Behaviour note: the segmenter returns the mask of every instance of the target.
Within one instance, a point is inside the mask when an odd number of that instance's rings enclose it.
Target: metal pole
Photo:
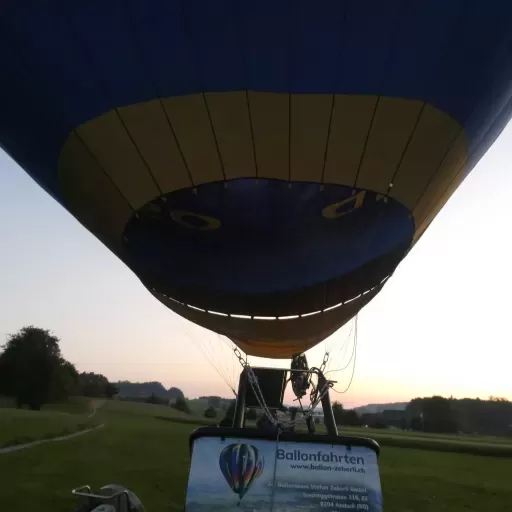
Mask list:
[[[336,423],[330,399],[330,395],[329,392],[325,392],[321,400],[324,416],[324,420],[326,427],[327,433],[332,436],[337,436],[338,434]],[[325,377],[322,372],[318,372],[318,387],[320,391],[324,390],[327,385],[327,381]]]
[[[244,424],[245,401],[246,397],[247,385],[248,381],[246,368],[240,374],[238,390],[237,397],[233,419],[233,428],[243,428]]]
[[[298,410],[297,407],[292,407],[290,408],[291,418],[291,424],[290,431],[293,432],[295,431],[295,422]]]

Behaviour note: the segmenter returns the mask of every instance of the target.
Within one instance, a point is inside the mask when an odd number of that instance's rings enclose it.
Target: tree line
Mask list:
[[[375,428],[396,428],[435,433],[460,433],[496,436],[512,436],[512,403],[505,398],[491,397],[486,400],[465,398],[463,399],[447,398],[438,395],[430,397],[415,398],[408,403],[403,410],[391,409],[375,413],[367,413],[359,414],[354,410],[345,410],[341,404],[336,402],[332,405],[336,424],[350,426],[367,426]]]
[[[104,375],[88,372],[79,373],[73,364],[65,359],[62,354],[59,345],[60,339],[49,331],[32,325],[24,327],[14,334],[9,335],[0,355],[0,394],[13,398],[19,408],[26,406],[33,410],[40,410],[44,404],[66,400],[70,396],[82,395],[90,397],[105,397],[109,398],[117,394],[118,390]]]
[[[47,330],[32,326],[26,326],[8,337],[0,353],[0,395],[12,397],[18,407],[26,406],[37,411],[46,403],[62,401],[71,396],[79,395],[110,398],[116,395],[122,399],[170,405],[184,412],[190,413],[190,409],[182,391],[177,388],[166,389],[158,382],[134,383],[126,381],[112,383],[103,375],[90,372],[79,373],[73,364],[63,357],[59,345],[60,339]],[[496,436],[512,436],[512,402],[504,398],[490,397],[486,400],[464,398],[459,399],[434,396],[412,399],[403,410],[391,409],[375,413],[358,414],[356,410],[346,409],[338,401],[332,405],[336,423],[349,426],[392,427],[437,433],[474,433]],[[208,403],[204,415],[210,418],[216,417],[219,408],[225,411],[226,418],[234,408],[234,401],[215,396],[200,397]],[[257,411],[251,411],[251,420]]]
[[[174,387],[167,389],[159,382],[155,381],[141,382],[133,382],[125,380],[123,381],[119,381],[115,384],[119,390],[119,398],[132,398],[136,401],[141,398],[145,398],[153,395],[163,401],[175,400],[179,398],[184,398],[184,395],[181,389]]]
[[[491,397],[487,400],[446,398],[439,396],[412,399],[402,410],[396,409],[385,409],[380,412],[359,414],[356,409],[347,409],[339,402],[334,402],[332,406],[336,424],[340,426],[352,426],[357,427],[366,426],[376,428],[394,428],[435,433],[445,433],[454,434],[458,433],[488,435],[493,436],[512,436],[512,403],[505,398]],[[227,426],[231,425],[236,401],[231,400],[223,421]],[[212,419],[218,417],[218,412],[210,402],[204,413],[205,417]],[[246,419],[255,420],[261,415],[261,411],[250,409],[246,413]],[[212,402],[217,405],[216,397],[201,397],[205,398],[213,398]]]
[[[427,398],[415,398],[407,406],[405,412],[405,419],[409,427],[414,430],[421,430],[427,432],[454,433],[458,432],[473,433],[495,436],[512,436],[512,402],[504,398],[490,396],[487,400],[463,398],[465,399],[446,398],[439,395]]]

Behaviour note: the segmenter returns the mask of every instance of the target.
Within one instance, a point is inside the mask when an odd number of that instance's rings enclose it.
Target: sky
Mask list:
[[[362,404],[407,401],[417,396],[487,397],[491,395],[512,398],[512,348],[510,298],[512,287],[512,240],[510,236],[512,215],[512,125],[510,123],[443,209],[376,298],[359,313],[357,324],[358,339],[354,377],[347,393],[341,393],[351,380],[352,366],[328,375],[337,382],[332,397],[350,407]],[[226,381],[234,383],[241,368],[226,341],[176,315],[151,296],[135,275],[115,256],[42,189],[0,149],[0,342],[27,324],[52,330],[59,338],[64,357],[74,363],[79,371],[101,372],[111,380],[160,381],[166,386],[178,386],[190,398],[206,395],[232,396]],[[308,353],[310,364],[319,365],[326,349],[330,351],[330,369],[345,367],[352,351],[355,330],[353,321]],[[257,366],[263,362],[252,358],[249,363]],[[289,362],[270,362],[274,367]]]

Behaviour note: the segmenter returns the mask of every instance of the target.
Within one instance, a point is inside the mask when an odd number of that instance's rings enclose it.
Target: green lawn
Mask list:
[[[136,416],[148,416],[153,417],[159,415],[174,418],[190,418],[190,415],[177,410],[171,407],[163,405],[151,404],[116,400],[108,401],[108,408],[109,412],[114,412],[133,415]]]
[[[0,448],[67,434],[95,425],[97,419],[88,417],[91,413],[90,400],[77,398],[61,404],[46,406],[40,411],[32,411],[24,409],[0,408]]]
[[[188,401],[189,406],[193,414],[197,416],[203,417],[205,411],[209,406],[208,399],[193,399]],[[225,410],[221,408],[215,408],[217,415],[216,419],[219,421],[223,418],[225,414]]]
[[[71,397],[65,402],[54,404],[47,404],[42,407],[42,411],[51,411],[68,413],[73,414],[90,414],[95,406],[100,407],[106,400],[83,397]]]
[[[406,448],[433,450],[439,451],[512,458],[512,438],[500,437],[436,434],[395,430],[361,428],[349,427],[343,427],[339,429],[339,435],[370,437],[376,440],[382,446],[390,446]],[[316,428],[319,433],[325,433],[325,426],[317,423]],[[306,431],[305,425],[299,427],[298,431]]]
[[[72,512],[75,503],[70,493],[71,488],[86,484],[98,487],[107,483],[121,483],[131,488],[140,496],[149,512],[165,512],[183,509],[189,461],[188,436],[194,425],[158,420],[155,416],[184,420],[184,416],[170,408],[108,401],[97,413],[97,419],[106,424],[105,428],[72,440],[49,444],[15,453],[0,455],[0,473],[2,477],[0,488],[0,501],[3,510],[37,510],[43,512]],[[512,459],[389,447],[383,446],[380,462],[385,511],[414,512],[433,512],[508,511],[512,502]]]
[[[375,435],[382,436],[402,437],[413,438],[419,438],[429,440],[440,440],[464,442],[472,442],[480,444],[503,444],[512,446],[512,437],[497,437],[474,435],[441,434],[411,431],[403,431],[396,429],[376,429],[368,428],[346,427],[341,427],[340,432],[343,433],[348,433],[356,435],[375,436]]]
[[[192,414],[188,414],[167,406],[162,405],[141,403],[124,401],[110,401],[108,411],[113,412],[122,413],[127,415],[138,416],[145,416],[162,420],[169,420],[175,423],[184,423],[196,425],[211,425],[215,424],[220,420],[210,420],[192,411]]]

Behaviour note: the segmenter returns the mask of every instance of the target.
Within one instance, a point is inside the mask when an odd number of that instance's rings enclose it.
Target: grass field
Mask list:
[[[341,427],[340,431],[343,433],[358,435],[374,436],[403,437],[425,440],[441,440],[453,442],[475,443],[480,444],[491,444],[508,445],[512,446],[512,438],[471,435],[439,434],[422,432],[387,429],[357,428],[358,427]]]
[[[2,477],[0,488],[0,500],[2,510],[37,510],[43,512],[72,512],[75,503],[70,493],[71,488],[86,484],[98,487],[107,483],[121,483],[131,488],[140,496],[149,512],[166,512],[183,509],[189,461],[188,435],[195,425],[158,420],[155,416],[189,422],[191,418],[167,407],[123,402],[108,402],[96,413],[97,420],[105,423],[105,428],[68,441],[43,445],[20,452],[0,455],[0,473]],[[381,454],[380,464],[385,510],[404,512],[429,512],[508,511],[512,502],[512,459],[383,446]]]
[[[446,452],[512,458],[512,438],[462,435],[461,436],[453,435],[434,434],[393,430],[361,428],[340,428],[339,435],[370,437],[374,439],[382,446],[393,446],[405,448],[422,449]],[[323,425],[318,428],[319,433],[325,431]]]
[[[45,406],[41,411],[32,411],[24,409],[0,408],[0,448],[67,434],[95,425],[97,420],[89,417],[92,411],[89,400],[77,398],[63,404]]]

